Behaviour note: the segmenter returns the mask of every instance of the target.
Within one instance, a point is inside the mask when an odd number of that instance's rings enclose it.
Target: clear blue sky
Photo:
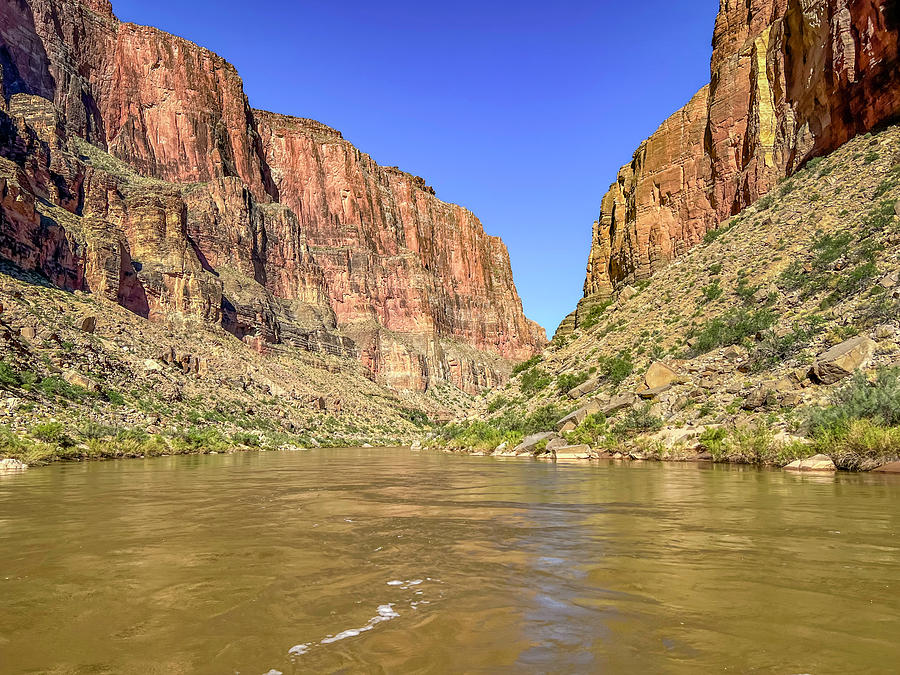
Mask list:
[[[545,326],[550,334],[581,297],[592,223],[598,215],[601,197],[639,143],[709,80],[710,40],[719,0],[621,2],[616,0],[525,0],[385,1],[210,0],[112,0],[120,19],[155,26],[185,37],[222,55],[238,68],[253,107],[316,119],[342,131],[345,137],[384,165],[395,165],[426,178],[440,198],[466,206],[478,215],[489,234],[501,236],[510,249],[515,278],[527,315]]]

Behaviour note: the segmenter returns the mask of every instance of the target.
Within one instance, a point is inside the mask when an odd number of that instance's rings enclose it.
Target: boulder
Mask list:
[[[636,395],[632,394],[623,394],[615,397],[600,409],[603,414],[608,416],[620,410],[632,407],[636,403],[637,399]]]
[[[670,383],[666,385],[650,389],[646,389],[639,392],[639,397],[646,400],[652,400],[664,393],[668,391],[673,387]]]
[[[874,332],[874,337],[879,340],[884,340],[889,339],[895,336],[897,331],[895,327],[889,324],[885,324],[877,327]]]
[[[554,453],[557,460],[561,459],[566,460],[570,459],[575,460],[590,459],[594,456],[589,445],[563,445],[563,446],[555,448]]]
[[[874,470],[874,472],[881,473],[900,474],[900,461],[896,461],[881,466]]]
[[[630,285],[622,289],[620,293],[618,298],[619,302],[623,303],[628,301],[637,295],[638,295],[638,291]]]
[[[561,433],[574,430],[588,415],[601,411],[601,404],[595,398],[594,400],[558,421],[556,426],[557,431]]]
[[[818,383],[827,385],[835,383],[851,375],[860,368],[865,366],[874,353],[876,346],[875,342],[866,336],[858,336],[833,347],[819,356],[811,371],[811,377]]]
[[[790,376],[787,376],[776,382],[773,386],[774,391],[781,394],[793,391],[796,389],[798,384],[794,378]]]
[[[890,289],[900,285],[900,272],[896,271],[890,273],[884,277],[879,281],[879,285],[886,289]]]
[[[94,388],[95,384],[89,379],[77,371],[68,371],[63,375],[63,379],[69,384],[89,390]]]
[[[568,392],[568,396],[573,399],[576,400],[585,395],[592,393],[598,389],[600,382],[598,378],[593,378],[574,388]]]
[[[776,391],[773,383],[769,382],[760,384],[749,392],[744,401],[742,406],[744,410],[753,411],[768,406],[775,405],[777,401]]]
[[[809,458],[795,461],[786,466],[784,470],[802,472],[806,471],[823,472],[836,472],[836,467],[831,458],[826,455],[818,454]]]
[[[650,367],[644,379],[647,389],[652,390],[669,386],[674,383],[678,376],[676,372],[668,366],[661,362],[655,362]]]
[[[557,437],[548,442],[546,448],[547,452],[552,452],[559,448],[564,447],[568,444],[562,437]]]
[[[28,468],[28,465],[16,459],[9,458],[7,459],[0,459],[0,472],[22,471]]]
[[[804,403],[804,396],[801,392],[793,391],[782,393],[779,397],[780,403],[782,407],[791,408],[796,408]]]
[[[736,345],[733,345],[726,348],[722,353],[723,357],[729,360],[734,362],[742,360],[746,355],[746,350]]]
[[[97,316],[84,316],[80,321],[80,330],[87,333],[93,333],[96,331],[97,323]]]
[[[416,440],[411,444],[410,449],[413,451],[417,451],[421,450],[423,446],[421,441],[420,440]]]
[[[33,326],[27,326],[22,328],[21,333],[20,333],[23,338],[29,341],[32,341],[36,338],[37,332],[36,328]]]
[[[543,441],[550,441],[559,436],[554,432],[541,432],[527,437],[517,446],[513,450],[514,455],[530,454],[534,452],[539,444]]]

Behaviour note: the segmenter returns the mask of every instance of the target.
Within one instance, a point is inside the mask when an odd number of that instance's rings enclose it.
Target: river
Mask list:
[[[404,449],[344,449],[61,464],[0,477],[0,673],[205,673],[253,675],[318,672],[649,673],[754,672],[797,673],[895,673],[900,663],[900,478],[868,475],[806,476],[741,467],[649,463],[581,465],[410,452]]]

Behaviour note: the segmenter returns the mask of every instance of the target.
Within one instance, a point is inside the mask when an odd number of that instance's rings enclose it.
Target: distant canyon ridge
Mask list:
[[[710,81],[638,148],[630,162],[622,168],[602,202],[600,216],[594,227],[582,302],[560,327],[562,335],[571,332],[597,304],[611,297],[626,284],[646,279],[704,239],[704,235],[759,198],[814,157],[827,154],[854,137],[900,119],[900,64],[898,58],[900,3],[896,0],[721,0],[714,30]]]
[[[394,389],[424,390],[445,381],[471,393],[505,382],[511,363],[533,356],[547,343],[543,329],[526,318],[514,284],[507,249],[499,238],[487,236],[477,218],[464,208],[440,201],[422,178],[378,164],[323,123],[251,109],[236,68],[217,55],[190,42],[155,29],[119,22],[108,0],[6,0],[0,16],[0,257],[27,271],[40,272],[61,288],[99,294],[153,321],[195,321],[225,329],[257,350],[284,344],[356,357],[372,378]]]

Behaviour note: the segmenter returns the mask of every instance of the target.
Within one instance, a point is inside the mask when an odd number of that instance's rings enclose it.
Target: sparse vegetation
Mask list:
[[[536,355],[530,359],[515,366],[512,371],[512,376],[514,377],[522,373],[531,369],[542,361],[542,355]]]
[[[520,388],[523,393],[528,396],[532,396],[550,385],[551,379],[544,370],[538,367],[534,367],[523,373],[520,379]]]
[[[720,317],[712,319],[693,331],[689,336],[692,354],[696,355],[703,354],[717,348],[739,344],[751,336],[771,328],[777,320],[777,316],[768,308],[753,312],[742,308],[731,310]]]
[[[563,394],[577,387],[585,382],[589,379],[589,374],[586,372],[579,372],[577,373],[563,373],[558,376],[556,383],[559,393]]]

